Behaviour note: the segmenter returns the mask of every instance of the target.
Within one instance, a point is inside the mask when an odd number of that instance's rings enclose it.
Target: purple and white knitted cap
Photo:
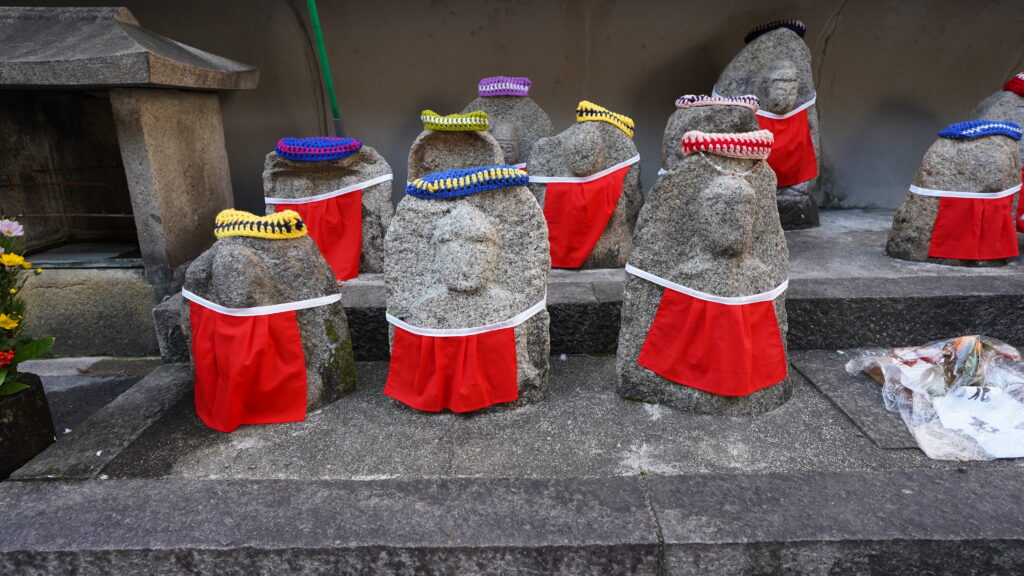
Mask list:
[[[482,97],[505,96],[515,96],[524,97],[528,96],[529,89],[531,85],[529,78],[523,77],[514,77],[496,76],[482,79],[479,83],[478,88],[478,95]]]

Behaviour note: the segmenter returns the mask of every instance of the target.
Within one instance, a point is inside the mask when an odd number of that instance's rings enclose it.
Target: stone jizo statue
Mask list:
[[[551,135],[553,130],[550,118],[529,96],[531,81],[524,77],[495,76],[481,79],[478,86],[478,98],[472,101],[462,112],[482,111],[487,113],[490,123],[490,131],[501,147],[505,162],[521,169],[526,169],[530,151],[537,140]]]
[[[760,128],[772,131],[776,141],[767,162],[776,173],[778,184],[778,209],[784,229],[799,229],[819,226],[818,206],[812,195],[820,167],[819,127],[810,51],[803,39],[806,29],[802,22],[795,20],[782,20],[756,27],[745,37],[746,45],[725,69],[716,83],[714,95],[735,96],[754,93],[760,100],[760,108],[756,113]]]
[[[784,403],[791,396],[791,384],[787,377],[785,291],[788,284],[788,251],[775,204],[776,177],[765,161],[772,147],[772,133],[762,130],[745,133],[686,132],[681,142],[684,158],[659,178],[641,212],[635,235],[636,244],[627,264],[617,367],[617,392],[625,398],[664,404],[682,410],[701,413],[742,414],[766,412]]]

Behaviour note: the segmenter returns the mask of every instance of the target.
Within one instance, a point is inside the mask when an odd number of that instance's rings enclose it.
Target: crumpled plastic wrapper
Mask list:
[[[922,346],[899,348],[886,352],[870,352],[848,362],[845,369],[853,376],[864,371],[882,385],[882,397],[887,410],[899,413],[921,448],[930,458],[948,460],[983,460],[1024,457],[1024,364],[1018,351],[1004,342],[983,336],[973,335],[928,343]]]

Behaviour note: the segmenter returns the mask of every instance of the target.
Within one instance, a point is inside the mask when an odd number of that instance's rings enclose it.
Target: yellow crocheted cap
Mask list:
[[[600,121],[608,123],[620,129],[632,139],[634,135],[635,127],[633,120],[626,116],[611,111],[603,107],[585,100],[580,102],[576,110],[577,122],[580,123],[590,121]]]
[[[299,214],[291,209],[265,216],[257,216],[248,212],[232,209],[228,209],[220,212],[216,217],[214,233],[217,238],[223,238],[233,236],[254,237],[274,240],[298,238],[307,234],[306,227]]]
[[[482,111],[475,111],[464,114],[451,114],[446,116],[442,116],[431,110],[424,110],[421,114],[421,119],[425,130],[448,131],[484,131],[488,130],[489,124],[489,118],[486,112]]]

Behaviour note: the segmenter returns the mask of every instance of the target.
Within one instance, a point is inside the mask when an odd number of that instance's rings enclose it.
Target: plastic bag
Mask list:
[[[933,459],[983,460],[1024,457],[1024,364],[1018,351],[1004,342],[982,336],[973,335],[928,343],[922,346],[899,348],[886,352],[870,352],[848,362],[845,369],[852,375],[866,372],[882,385],[883,402],[888,411],[898,412],[924,452]]]

